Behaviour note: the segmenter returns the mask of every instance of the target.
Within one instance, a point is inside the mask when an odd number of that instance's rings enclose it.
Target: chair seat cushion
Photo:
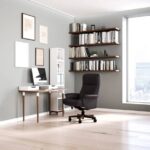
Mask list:
[[[83,104],[81,100],[82,99],[63,99],[63,102],[65,105],[77,107],[82,107],[83,105]]]

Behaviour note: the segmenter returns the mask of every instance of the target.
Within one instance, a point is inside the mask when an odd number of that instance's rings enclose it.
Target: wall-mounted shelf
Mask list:
[[[116,31],[120,31],[120,29],[116,27],[117,28],[105,28],[92,30],[83,31],[73,32],[69,32],[69,34],[87,34],[85,33],[89,34],[87,33],[99,32],[103,32]]]
[[[76,61],[83,60],[95,60],[108,59],[115,59],[119,58],[118,54],[117,56],[109,56],[95,57],[80,57],[68,58],[72,60],[78,60]]]
[[[104,72],[102,73],[107,72],[121,72],[118,70],[112,70],[106,71],[108,70],[102,71],[103,70],[99,71],[92,71],[94,70],[89,71],[89,70],[80,71],[74,70],[76,71],[69,70],[69,72],[81,73],[84,72]]]
[[[119,45],[119,43],[118,43],[112,42],[114,43],[104,43],[90,44],[85,44],[73,45],[69,45],[69,47],[80,47],[84,46],[84,47],[97,46],[104,46],[115,45]]]

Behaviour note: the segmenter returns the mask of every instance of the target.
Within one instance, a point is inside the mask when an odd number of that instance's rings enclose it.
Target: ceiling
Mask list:
[[[150,7],[150,0],[29,0],[29,1],[37,3],[52,9],[54,9],[72,16],[76,17],[80,17],[95,16],[118,11],[122,11],[134,9]]]

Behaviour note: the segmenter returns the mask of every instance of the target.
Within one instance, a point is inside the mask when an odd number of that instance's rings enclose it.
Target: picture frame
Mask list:
[[[43,25],[40,25],[39,28],[39,39],[40,43],[44,44],[48,44],[48,27]]]
[[[29,43],[22,42],[18,41],[16,41],[15,44],[15,67],[19,67],[28,68],[29,66]]]
[[[35,30],[36,32],[35,27],[36,29],[35,24],[36,20],[35,16],[27,15],[29,14],[22,13],[21,17],[22,15],[22,39],[32,40],[35,41]]]
[[[44,49],[42,48],[35,48],[35,65],[38,66],[44,66]]]

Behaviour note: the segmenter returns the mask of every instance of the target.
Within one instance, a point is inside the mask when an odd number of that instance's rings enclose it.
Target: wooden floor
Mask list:
[[[25,123],[19,121],[10,125],[0,125],[0,150],[150,150],[150,115],[144,115],[125,113],[113,113],[101,111],[100,108],[92,111],[96,116],[98,120],[97,124],[92,122],[94,121],[87,119],[85,119],[82,124],[78,124],[78,123],[75,119],[71,124],[68,120],[67,116],[70,115],[70,112],[65,113],[65,117],[62,117],[60,113],[58,116],[54,115],[50,116],[49,115],[41,116],[39,125],[36,122],[36,118],[26,120]],[[71,114],[76,112],[72,111]]]

